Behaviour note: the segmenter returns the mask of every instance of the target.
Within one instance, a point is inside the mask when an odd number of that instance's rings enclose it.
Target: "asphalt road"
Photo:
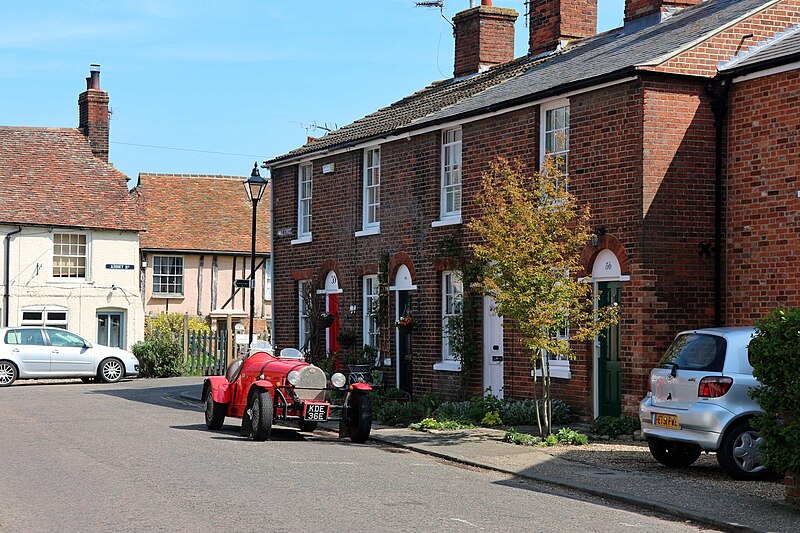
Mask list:
[[[304,434],[288,429],[274,429],[271,440],[259,444],[238,436],[238,421],[232,420],[218,433],[206,430],[200,404],[186,400],[180,393],[190,391],[199,396],[200,378],[177,378],[166,380],[136,380],[107,385],[72,382],[22,381],[0,391],[0,522],[1,532],[144,531],[581,531],[591,532],[642,531],[662,532],[699,531],[696,526],[654,516],[604,500],[515,479],[496,473],[462,467],[426,456],[370,442],[359,446],[326,433]]]

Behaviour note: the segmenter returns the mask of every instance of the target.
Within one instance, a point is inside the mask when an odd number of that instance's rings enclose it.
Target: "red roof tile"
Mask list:
[[[93,155],[88,140],[79,130],[70,128],[44,128],[0,126],[0,223],[40,225],[138,231],[144,227],[138,218],[135,205],[127,189],[127,177],[112,166]]]
[[[231,176],[156,174],[141,173],[139,177],[139,183],[133,192],[137,198],[140,213],[145,221],[147,230],[140,238],[141,249],[232,253],[251,253],[251,243],[252,205],[249,201],[243,184],[246,178]],[[268,188],[258,206],[257,217],[257,254],[269,253],[270,209]]]

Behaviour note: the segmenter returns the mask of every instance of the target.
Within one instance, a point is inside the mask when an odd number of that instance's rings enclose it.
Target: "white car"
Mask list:
[[[691,465],[703,451],[715,451],[719,463],[733,478],[744,480],[763,479],[772,475],[761,462],[760,448],[767,443],[750,425],[749,419],[763,410],[748,394],[749,390],[759,385],[749,361],[748,345],[755,331],[753,327],[694,329],[679,333],[658,366],[650,374],[650,391],[640,404],[638,415],[653,457],[668,467],[685,467]]]
[[[87,382],[96,378],[107,383],[114,383],[127,376],[133,377],[139,374],[139,361],[132,353],[118,348],[95,345],[75,334],[62,329],[41,327],[20,326],[16,327],[0,328],[0,387],[9,386],[17,379],[58,378],[74,377],[81,378]]]

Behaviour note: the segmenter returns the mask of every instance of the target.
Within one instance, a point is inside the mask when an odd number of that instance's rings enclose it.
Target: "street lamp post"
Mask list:
[[[249,333],[248,353],[253,341],[253,331],[255,300],[255,276],[256,232],[256,220],[257,204],[262,197],[266,188],[268,181],[261,176],[256,162],[252,171],[249,179],[244,182],[245,187],[249,199],[252,203],[251,250],[251,268],[249,289],[250,289]]]

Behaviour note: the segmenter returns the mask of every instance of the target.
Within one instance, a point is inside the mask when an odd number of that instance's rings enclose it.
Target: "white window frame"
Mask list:
[[[432,227],[462,223],[461,212],[463,199],[462,162],[462,127],[457,127],[441,131],[440,172],[440,219],[432,223]],[[451,197],[452,199],[452,208],[447,207]]]
[[[381,155],[379,146],[364,149],[363,163],[362,196],[362,230],[355,233],[356,237],[376,234],[380,234],[380,192],[381,168],[380,159]],[[374,212],[374,217],[371,217],[371,212]]]
[[[52,237],[50,280],[58,282],[84,282],[90,279],[90,268],[91,246],[90,237],[86,232],[74,231],[54,231]],[[72,259],[76,259],[78,264],[83,258],[83,276],[67,276],[54,275],[57,268],[62,269],[66,268],[68,272],[70,268],[80,269],[80,266],[56,266],[57,258],[62,258],[68,262]],[[56,242],[57,235],[60,241],[64,236],[71,237],[76,237],[84,242],[70,243]],[[58,245],[61,249],[61,253],[57,254],[55,249]],[[64,245],[68,247],[67,254],[63,253]],[[80,247],[83,247],[83,254],[80,253]],[[72,247],[77,247],[77,250],[73,250]],[[77,269],[76,274],[81,272]]]
[[[297,191],[298,195],[297,226],[297,239],[293,240],[290,244],[298,244],[312,241],[312,210],[313,188],[313,163],[305,163],[298,166],[298,187]],[[307,185],[307,196],[306,191],[304,185]]]
[[[461,362],[453,355],[449,342],[449,336],[447,330],[447,325],[449,317],[463,313],[463,279],[461,271],[447,270],[442,272],[441,276],[442,286],[442,298],[441,302],[442,320],[442,343],[441,362],[434,365],[434,370],[456,371],[460,371],[461,367]]]
[[[363,344],[378,348],[378,328],[377,317],[371,315],[371,311],[375,306],[379,298],[379,280],[378,275],[365,275],[362,279],[362,320]]]
[[[101,341],[100,337],[99,320],[101,316],[111,317],[112,315],[119,316],[119,348],[124,349],[126,348],[126,341],[125,337],[126,325],[126,315],[124,310],[114,309],[107,310],[99,309],[96,312],[96,333],[95,338],[98,344],[105,346],[110,346]],[[106,333],[110,335],[110,321],[109,324],[109,328]]]
[[[548,364],[550,368],[550,378],[571,379],[570,361],[567,356],[547,353],[548,360]],[[557,340],[564,340],[568,342],[570,338],[569,320],[567,318],[565,327],[558,330],[555,335]],[[543,375],[543,368],[538,368],[530,374],[540,377]]]
[[[308,285],[311,284],[311,280],[302,280],[298,282],[298,350],[302,350],[310,334],[310,324],[308,310],[305,304],[304,293]],[[310,352],[311,346],[306,346],[306,353]]]
[[[30,306],[20,309],[19,316],[19,325],[24,326],[40,326],[64,329],[68,329],[69,323],[69,309],[58,306]],[[25,313],[39,313],[39,318],[30,317],[25,318]],[[64,313],[63,319],[50,316],[58,313],[59,314]]]
[[[568,99],[559,99],[544,103],[540,107],[541,116],[540,119],[541,124],[540,131],[540,169],[547,157],[563,157],[564,162],[562,171],[565,177],[569,175],[569,142],[570,120],[570,104]],[[548,115],[553,116],[553,121],[557,121],[557,116],[553,115],[558,113],[562,108],[564,111],[564,123],[562,127],[557,124],[548,124]],[[563,145],[559,146],[560,141]]]
[[[175,255],[162,254],[153,256],[152,276],[152,294],[156,297],[184,297],[186,285],[185,282],[185,258],[181,255]],[[165,292],[160,290],[156,290],[157,285],[156,280],[156,276],[165,277],[171,277],[180,278],[181,289],[180,292]],[[171,273],[164,274],[157,271],[159,259],[180,259],[180,274]],[[159,289],[165,284],[160,283],[159,284]],[[169,281],[165,285],[169,286]],[[169,265],[173,267],[178,265]]]

